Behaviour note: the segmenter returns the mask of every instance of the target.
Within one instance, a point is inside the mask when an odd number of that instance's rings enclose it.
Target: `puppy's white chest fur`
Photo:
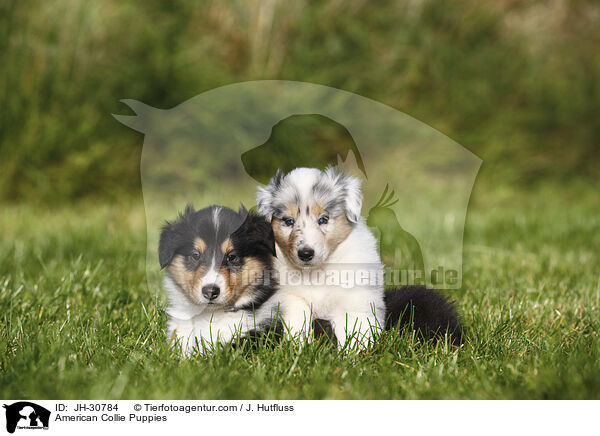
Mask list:
[[[200,351],[205,347],[211,348],[215,343],[228,343],[238,334],[242,335],[246,333],[250,330],[253,323],[253,317],[249,316],[246,311],[229,312],[219,311],[206,311],[189,319],[181,319],[170,317],[167,327],[169,337],[175,336],[180,341],[184,354],[190,354],[196,344]]]
[[[166,276],[164,280],[164,286],[169,293],[170,306],[167,310],[169,317],[167,325],[167,338],[178,340],[185,355],[191,354],[195,346],[201,352],[205,349],[211,349],[216,343],[228,343],[238,335],[242,336],[262,323],[257,320],[254,312],[248,310],[226,311],[219,307],[213,310],[209,305],[200,306],[191,303],[178,291],[170,278]]]
[[[331,322],[339,344],[343,345],[348,338],[366,346],[374,333],[382,327],[385,313],[383,293],[383,268],[376,247],[376,240],[364,223],[358,222],[344,241],[339,244],[324,263],[314,267],[300,269],[287,260],[281,249],[277,246],[277,258],[275,266],[279,274],[280,289],[274,296],[288,331],[294,335],[304,333],[311,337],[310,330],[313,320],[318,318],[327,320]]]

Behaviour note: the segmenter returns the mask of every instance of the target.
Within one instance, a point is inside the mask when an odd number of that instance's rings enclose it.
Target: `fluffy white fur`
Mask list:
[[[211,350],[218,343],[226,344],[231,342],[234,337],[241,336],[258,327],[267,323],[267,319],[259,320],[254,312],[245,310],[233,311],[227,311],[220,307],[208,305],[197,305],[190,302],[181,292],[169,276],[164,277],[164,288],[168,291],[170,304],[167,310],[169,317],[167,325],[167,339],[172,340],[178,340],[184,355],[190,356],[196,345],[200,353]],[[264,310],[262,314],[267,317],[268,311]]]

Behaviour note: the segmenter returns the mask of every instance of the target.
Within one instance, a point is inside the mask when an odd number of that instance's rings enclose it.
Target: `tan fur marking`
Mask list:
[[[184,257],[181,255],[176,255],[167,269],[168,273],[175,282],[185,293],[189,297],[196,302],[197,298],[194,291],[196,287],[202,280],[206,272],[204,267],[200,266],[196,271],[189,271],[185,266]]]
[[[311,211],[311,215],[315,217],[315,219],[317,219],[322,216],[325,212],[325,210],[320,204],[316,203],[312,206]]]
[[[194,246],[200,253],[204,252],[206,248],[206,244],[204,240],[202,238],[198,237],[197,237],[194,242]]]
[[[287,227],[281,219],[273,217],[272,222],[272,227],[276,243],[283,252],[290,260],[294,260],[294,253],[296,249],[296,243],[297,233],[293,231],[288,235],[285,233],[287,233],[284,229]]]
[[[247,290],[252,288],[252,286],[259,279],[263,273],[265,266],[261,261],[253,258],[246,258],[240,271],[231,271],[225,267],[220,268],[220,272],[225,279],[226,285],[226,305],[234,305],[239,298],[242,297]]]
[[[286,215],[293,218],[297,218],[299,211],[297,204],[293,203],[289,203],[291,204],[286,205]]]
[[[332,230],[326,233],[325,237],[329,252],[332,252],[342,242],[346,239],[353,229],[350,223],[345,216],[339,216],[334,220]]]
[[[223,254],[226,254],[233,250],[233,244],[230,238],[227,238],[221,245],[221,250]]]

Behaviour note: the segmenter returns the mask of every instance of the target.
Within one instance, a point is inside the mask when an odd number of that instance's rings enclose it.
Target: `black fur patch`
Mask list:
[[[415,329],[423,340],[438,339],[447,332],[452,335],[452,343],[459,346],[463,341],[464,332],[459,319],[458,313],[453,303],[449,299],[437,292],[422,286],[406,286],[397,289],[393,289],[385,292],[384,297],[386,308],[386,319],[385,328],[389,330],[394,328],[407,326]]]

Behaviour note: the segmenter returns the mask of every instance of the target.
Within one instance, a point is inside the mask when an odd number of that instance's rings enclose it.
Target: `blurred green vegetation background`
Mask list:
[[[478,182],[493,186],[535,188],[541,181],[560,184],[573,179],[598,182],[600,173],[600,55],[600,2],[587,0],[521,1],[517,0],[381,1],[375,5],[365,0],[335,1],[195,1],[51,0],[45,1],[1,0],[0,9],[0,200],[9,202],[32,201],[57,203],[86,198],[113,200],[140,194],[139,163],[143,137],[117,122],[110,113],[131,113],[119,100],[129,97],[159,108],[170,108],[204,91],[229,83],[261,79],[284,79],[311,82],[341,88],[385,103],[409,114],[443,132],[484,159]]]
[[[144,0],[0,0],[0,339],[0,397],[7,398],[390,398],[600,398],[600,281],[598,277],[600,261],[600,116],[600,2],[596,0],[407,0],[259,1]],[[373,350],[354,360],[310,346],[298,354],[288,346],[247,355],[241,349],[228,349],[213,357],[181,362],[164,339],[165,294],[150,292],[146,279],[158,276],[155,253],[146,257],[146,214],[141,200],[140,165],[143,135],[116,121],[110,114],[133,114],[119,99],[135,99],[157,108],[171,108],[204,91],[232,83],[263,79],[284,79],[316,83],[346,90],[388,104],[439,130],[484,159],[470,201],[463,246],[463,289],[451,295],[457,302],[471,337],[462,349],[421,346],[405,335],[385,337]],[[385,170],[402,161],[398,153],[368,173],[386,175]],[[219,153],[213,153],[211,166],[220,168]],[[154,202],[173,216],[176,212],[165,203]],[[195,205],[205,205],[208,199],[198,194]],[[214,181],[198,169],[198,178]]]

